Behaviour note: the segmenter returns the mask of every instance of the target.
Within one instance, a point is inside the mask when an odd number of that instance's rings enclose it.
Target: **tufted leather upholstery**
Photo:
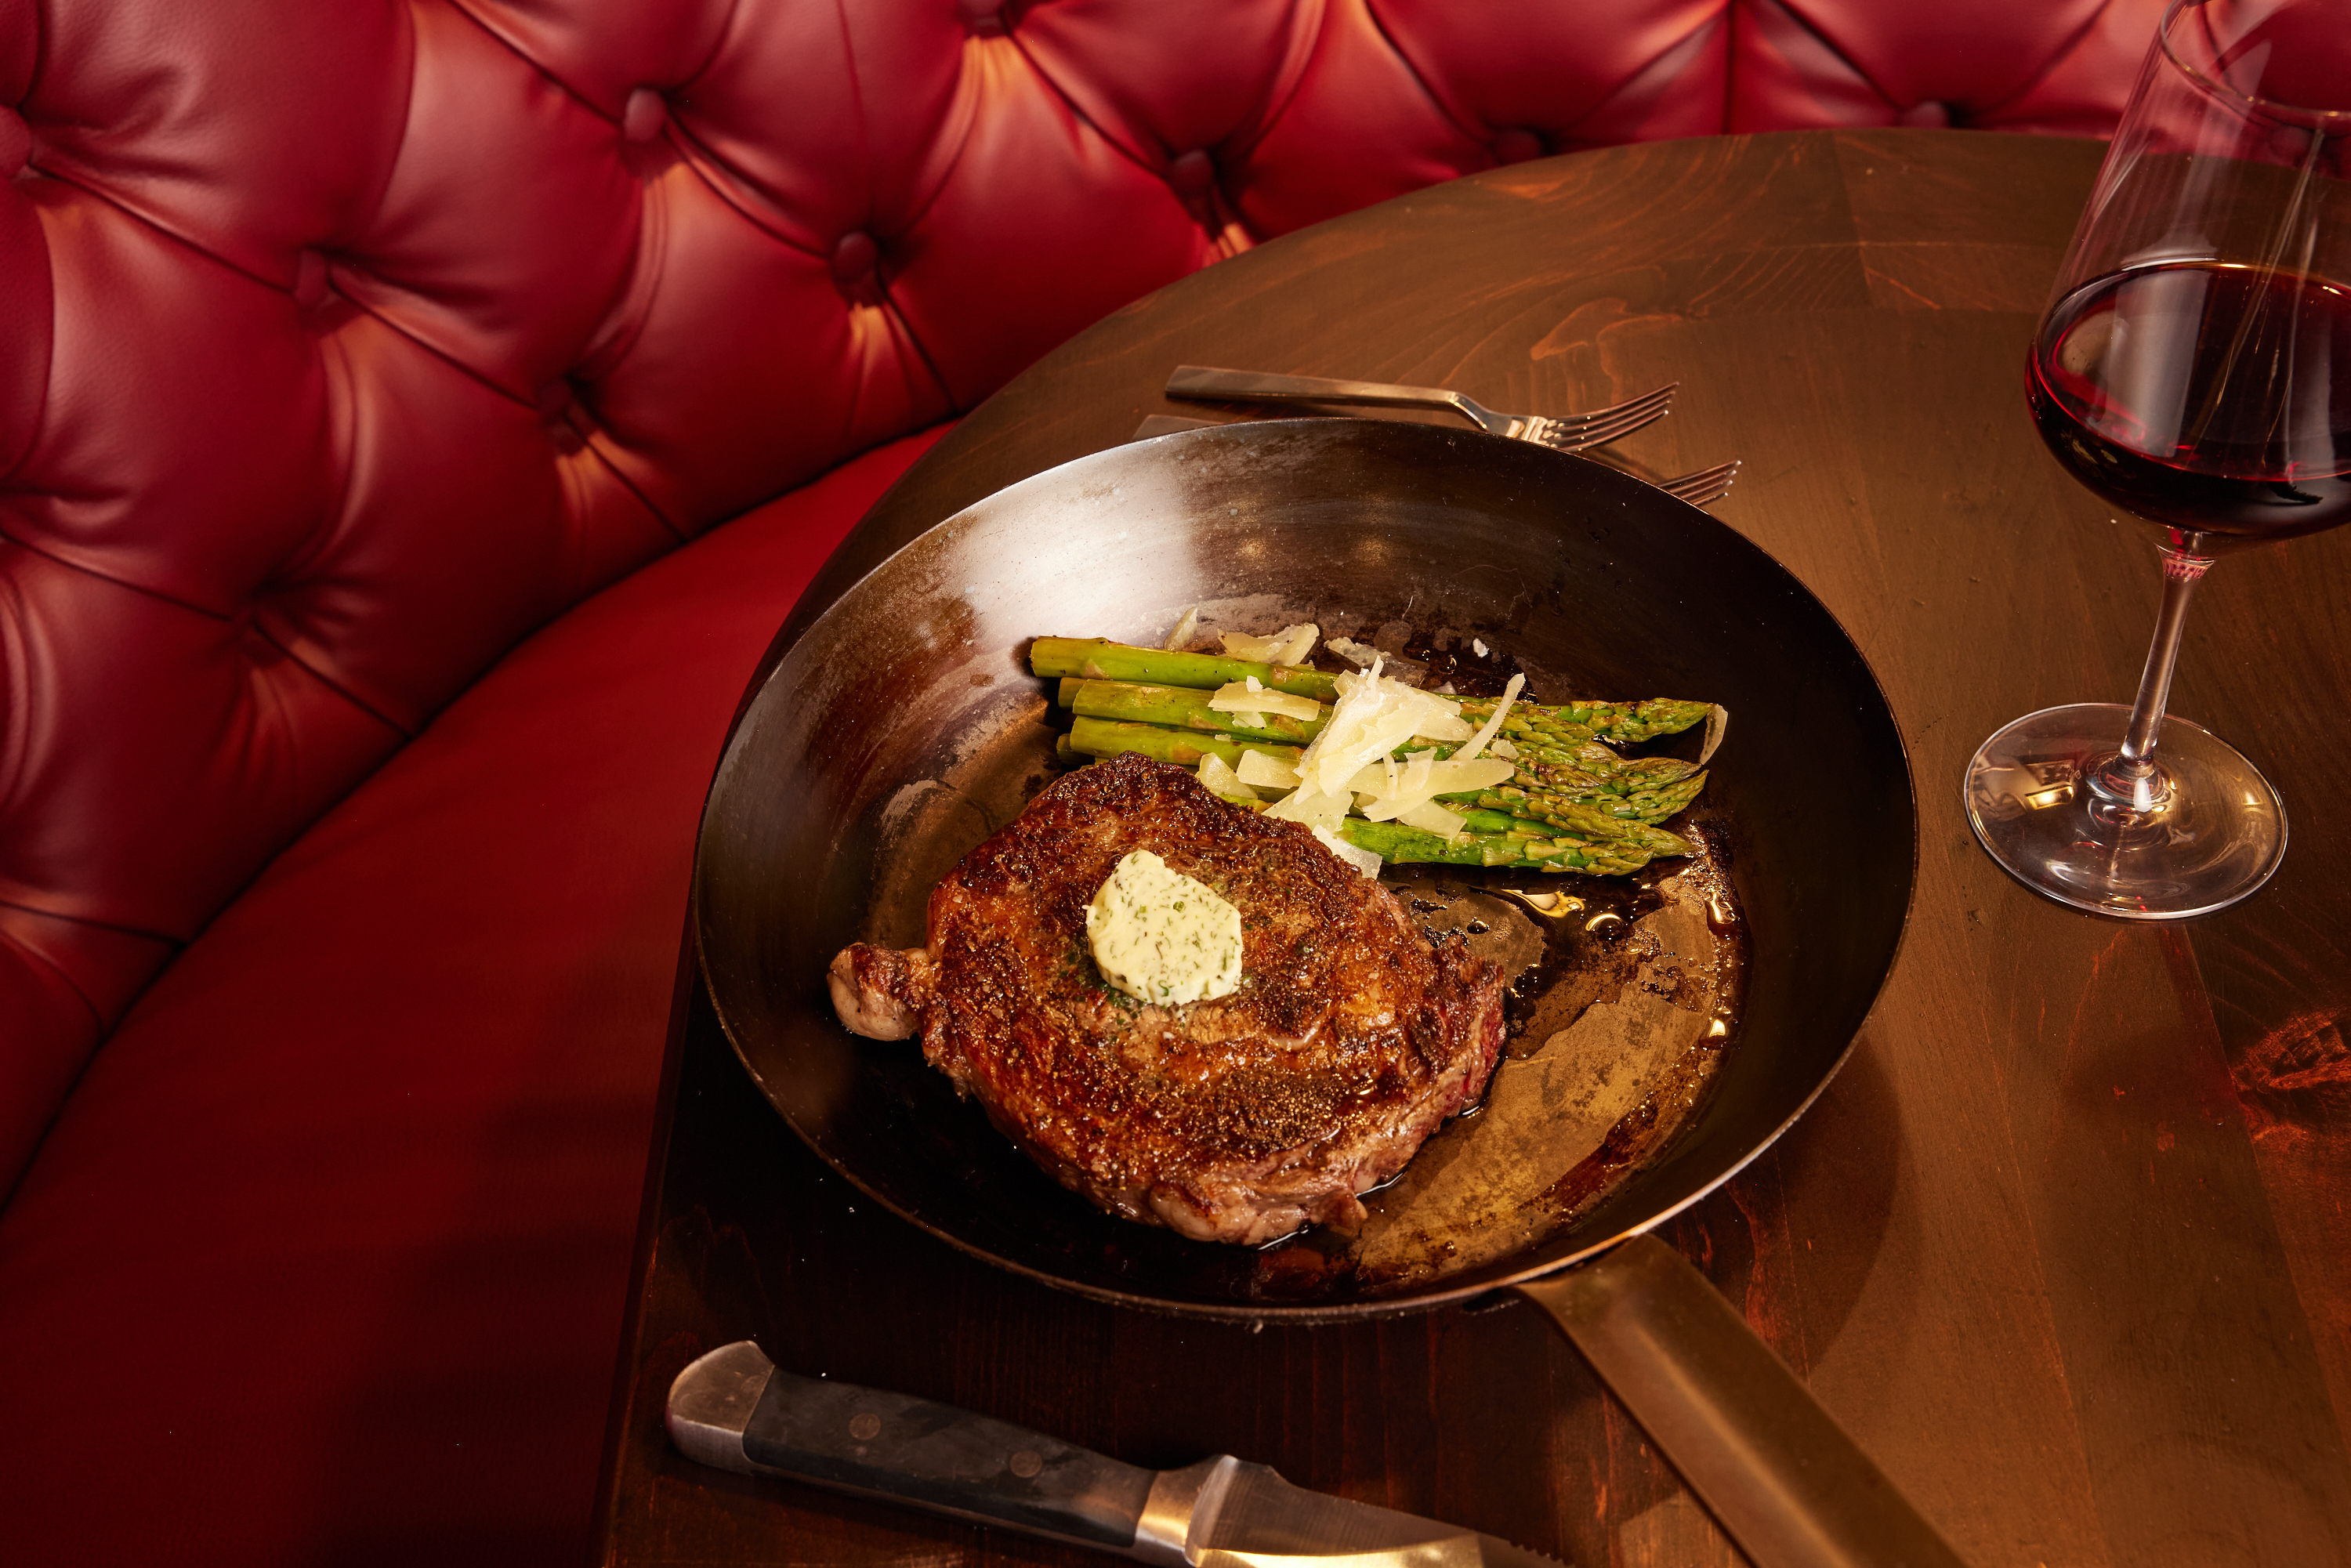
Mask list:
[[[896,436],[947,419],[1103,312],[1190,269],[1319,218],[1497,162],[1639,138],[1836,124],[1934,124],[2098,135],[2117,112],[2161,0],[0,0],[0,1191],[15,1177],[100,1040],[150,979],[285,848],[535,627],[712,526]],[[246,1043],[205,1004],[338,894],[317,834],[265,884],[262,913],[213,933],[213,959],[143,1009],[140,1066],[91,1071],[78,1100],[111,1100],[59,1133],[19,1235],[70,1236],[113,1125],[168,1139],[181,1106],[131,1096],[158,1059],[199,1082],[210,1056]],[[744,626],[776,618],[877,469],[761,522],[785,601],[729,612]],[[419,836],[396,789],[338,819],[379,865],[453,851]],[[647,834],[646,876],[659,882],[692,822],[685,799]],[[716,591],[707,568],[629,584],[640,600]],[[420,762],[461,812],[468,754]],[[72,1300],[0,1291],[0,1307],[63,1322]],[[330,988],[285,1036],[298,1040],[337,1005]],[[135,1212],[152,1189],[121,1176],[111,1202]],[[694,625],[693,603],[658,602],[673,632]],[[667,905],[628,929],[675,927]]]
[[[0,1069],[0,1181],[18,1166],[89,1050],[141,986],[264,862],[534,625],[677,543],[874,444],[966,409],[1050,345],[1135,295],[1258,240],[1439,179],[1546,152],[1636,138],[1829,124],[1949,124],[2096,134],[2116,113],[2156,0],[1918,6],[1903,0],[1659,0],[1473,5],[1456,0],[0,0],[0,1013],[17,1021]]]

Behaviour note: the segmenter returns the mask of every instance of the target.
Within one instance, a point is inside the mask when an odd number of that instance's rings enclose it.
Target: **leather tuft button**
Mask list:
[[[650,87],[640,87],[631,92],[626,101],[622,120],[622,133],[627,141],[640,144],[651,141],[662,131],[668,116],[668,106],[661,93]]]
[[[1498,132],[1489,146],[1498,164],[1506,165],[1526,162],[1542,156],[1545,151],[1540,136],[1532,131],[1520,128],[1510,128]]]
[[[543,426],[558,451],[567,455],[576,453],[585,445],[585,439],[576,414],[580,408],[577,389],[568,377],[560,377],[540,388],[536,405]]]
[[[1003,0],[956,0],[956,5],[967,29],[973,36],[981,37],[1000,36],[1008,30],[1004,13]]]
[[[326,301],[329,292],[329,268],[326,257],[317,249],[306,248],[298,254],[292,297],[297,306],[305,311],[314,309]]]
[[[1954,124],[1954,118],[1949,104],[1935,100],[1925,100],[1903,111],[1898,118],[1898,124],[1907,128],[1944,128]]]
[[[1187,199],[1195,199],[1207,193],[1215,182],[1216,171],[1212,159],[1205,151],[1193,150],[1173,159],[1168,169],[1169,183],[1179,195]]]
[[[870,235],[861,231],[852,231],[842,236],[837,244],[831,261],[831,269],[835,281],[845,292],[858,298],[873,290],[880,247]]]
[[[11,177],[25,166],[32,152],[32,137],[30,128],[19,114],[5,107],[0,105],[0,178]]]

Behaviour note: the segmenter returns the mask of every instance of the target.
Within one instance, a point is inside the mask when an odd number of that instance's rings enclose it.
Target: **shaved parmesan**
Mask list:
[[[1322,715],[1322,706],[1311,697],[1265,689],[1252,675],[1243,682],[1228,684],[1218,688],[1209,699],[1208,706],[1213,711],[1259,715],[1272,713],[1310,721]],[[1251,721],[1261,725],[1261,718]]]
[[[1727,708],[1718,704],[1710,708],[1704,734],[1698,765],[1703,767],[1718,747],[1726,733],[1729,716]]]
[[[1335,832],[1347,813],[1352,801],[1345,793],[1326,794],[1301,788],[1268,808],[1264,814],[1269,818],[1297,821],[1311,827],[1318,825]]]
[[[1467,739],[1472,732],[1451,702],[1381,677],[1381,662],[1375,659],[1371,670],[1361,675],[1342,674],[1335,682],[1339,695],[1324,727],[1300,759],[1300,773],[1308,786],[1325,793],[1343,793],[1362,768],[1389,754],[1416,737],[1443,740]]]
[[[1450,837],[1465,832],[1467,824],[1463,817],[1432,801],[1424,801],[1399,814],[1397,820],[1405,825]]]
[[[1336,677],[1337,696],[1324,727],[1298,759],[1299,791],[1273,807],[1268,814],[1333,827],[1358,795],[1365,796],[1363,813],[1372,821],[1400,820],[1437,793],[1486,787],[1484,773],[1440,772],[1432,749],[1423,749],[1398,763],[1393,754],[1416,737],[1452,742],[1470,739],[1475,731],[1458,715],[1457,704],[1382,676],[1383,661],[1375,656],[1367,673]],[[1458,831],[1458,818],[1445,814],[1456,826],[1442,831]]]
[[[1270,636],[1260,637],[1240,632],[1221,632],[1220,636],[1225,653],[1229,656],[1271,664],[1296,665],[1303,664],[1311,653],[1320,634],[1319,627],[1311,622],[1291,625]]]
[[[1343,637],[1332,637],[1324,644],[1329,650],[1360,667],[1368,667],[1378,655],[1374,647]]]
[[[1486,723],[1468,743],[1456,753],[1457,759],[1474,760],[1500,730],[1508,712],[1525,685],[1524,674],[1513,674],[1506,686],[1505,693]]]
[[[1384,864],[1382,857],[1375,853],[1350,843],[1327,828],[1316,825],[1311,830],[1317,839],[1338,858],[1353,866],[1367,878],[1375,878]]]
[[[1301,781],[1295,768],[1267,753],[1252,749],[1244,751],[1237,771],[1238,780],[1248,785],[1270,788],[1296,789]]]
[[[1211,753],[1203,757],[1197,769],[1198,780],[1214,794],[1226,800],[1254,807],[1259,803],[1257,794],[1241,777],[1217,755]]]
[[[1358,792],[1358,803],[1368,821],[1385,821],[1394,819],[1417,802],[1426,800],[1430,792],[1427,786],[1434,753],[1422,751],[1410,754],[1401,768],[1394,758],[1386,758],[1359,771],[1350,782],[1350,789]]]
[[[1401,769],[1392,760],[1364,768],[1349,782],[1366,818],[1373,821],[1406,820],[1406,812],[1436,797],[1489,789],[1510,780],[1516,770],[1510,763],[1495,759],[1437,761],[1432,752],[1414,753]]]
[[[1186,612],[1176,623],[1164,646],[1165,651],[1174,652],[1182,651],[1196,632],[1199,608],[1196,606]]]
[[[1433,706],[1415,733],[1416,738],[1436,741],[1458,742],[1468,740],[1474,732],[1473,726],[1458,716],[1457,702],[1437,696],[1434,694],[1424,694]]]
[[[1458,758],[1436,764],[1432,792],[1441,795],[1491,789],[1510,781],[1518,771],[1512,764],[1499,758],[1463,759]]]

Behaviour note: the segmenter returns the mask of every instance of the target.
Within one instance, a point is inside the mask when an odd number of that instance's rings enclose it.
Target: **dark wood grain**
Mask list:
[[[2022,412],[2022,354],[2101,150],[2093,144],[1960,133],[1873,131],[1649,144],[1519,166],[1431,190],[1267,246],[1137,303],[1041,362],[933,449],[829,566],[795,623],[916,532],[1006,484],[1123,439],[1144,413],[1215,413],[1158,395],[1181,361],[1459,387],[1504,409],[1573,409],[1681,378],[1674,416],[1623,443],[1616,459],[1652,475],[1745,457],[1740,485],[1716,513],[1790,566],[1844,622],[1876,668],[1899,720],[1921,792],[1919,885],[1902,957],[1852,1061],[1807,1117],[1742,1175],[1663,1232],[1708,1274],[1970,1562],[1986,1566],[2351,1562],[2351,835],[2335,819],[2351,781],[2340,708],[2351,688],[2350,530],[2224,561],[2191,622],[2173,706],[2231,737],[2281,784],[2294,827],[2285,869],[2253,902],[2198,923],[2154,930],[2072,914],[2022,890],[1981,855],[1959,814],[1959,770],[1979,739],[2011,716],[2064,700],[2128,698],[2152,622],[2158,584],[2149,546],[2062,476]],[[1732,1563],[1738,1556],[1563,1342],[1524,1306],[1262,1332],[1134,1314],[1054,1292],[975,1263],[872,1207],[791,1139],[736,1065],[695,993],[672,1039],[675,1089],[647,1199],[645,1255],[614,1405],[598,1556],[610,1563],[1078,1563],[1083,1553],[685,1464],[659,1430],[666,1383],[696,1353],[748,1334],[792,1366],[954,1402],[1155,1467],[1229,1450],[1313,1486],[1475,1526],[1583,1564]],[[1801,715],[1805,672],[1788,670],[1789,716]]]

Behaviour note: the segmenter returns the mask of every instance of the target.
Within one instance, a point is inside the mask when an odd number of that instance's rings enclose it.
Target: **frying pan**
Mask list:
[[[1913,883],[1916,820],[1905,748],[1879,687],[1849,637],[1799,581],[1727,527],[1625,474],[1530,444],[1432,426],[1357,420],[1283,420],[1191,431],[1096,454],[1019,482],[934,527],[886,560],[803,627],[742,710],[714,780],[697,841],[693,916],[699,959],[720,1021],[743,1064],[793,1131],[863,1192],[950,1244],[1051,1285],[1148,1311],[1232,1319],[1309,1321],[1418,1309],[1512,1287],[1557,1319],[1751,1556],[1761,1563],[1957,1561],[1697,1271],[1645,1232],[1723,1182],[1770,1145],[1818,1094],[1845,1057],[1894,960]],[[1386,1291],[1342,1278],[1303,1293],[1270,1290],[1255,1254],[1106,1217],[1043,1176],[908,1046],[852,1038],[833,1018],[822,975],[833,954],[855,939],[919,946],[925,897],[956,858],[1016,812],[1052,772],[1047,690],[1025,667],[1027,640],[1043,633],[1155,642],[1181,609],[1203,601],[1260,607],[1268,626],[1290,616],[1447,630],[1503,643],[1533,675],[1531,695],[1709,697],[1734,715],[1704,808],[1742,910],[1749,946],[1743,1009],[1710,1092],[1662,1152],[1565,1228],[1512,1253]]]

